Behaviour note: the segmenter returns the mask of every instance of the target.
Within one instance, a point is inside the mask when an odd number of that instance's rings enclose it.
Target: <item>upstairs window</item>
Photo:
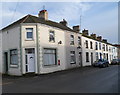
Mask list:
[[[49,42],[55,42],[55,35],[54,31],[50,31],[49,34]]]
[[[78,45],[81,45],[81,37],[78,36]]]
[[[105,51],[105,45],[103,43],[103,51]]]
[[[106,45],[106,51],[108,51],[108,45]]]
[[[91,40],[90,43],[90,49],[93,49],[93,44]]]
[[[86,48],[88,48],[88,41],[86,39]]]
[[[33,40],[33,28],[26,28],[26,39]]]
[[[101,43],[99,43],[99,48],[101,51]]]
[[[70,45],[74,45],[74,36],[72,35],[70,35],[70,41],[71,39]]]
[[[96,50],[98,50],[98,43],[96,41]]]

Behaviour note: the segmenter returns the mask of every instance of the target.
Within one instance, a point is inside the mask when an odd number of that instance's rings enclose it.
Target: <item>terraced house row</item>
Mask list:
[[[4,28],[0,31],[1,39],[0,38],[2,48],[0,63],[1,71],[2,73],[6,73],[10,75],[15,75],[20,76],[24,74],[31,73],[40,74],[47,73],[73,68],[92,65],[95,60],[102,58],[108,59],[110,63],[112,59],[117,58],[117,47],[113,46],[112,44],[108,43],[106,39],[102,39],[101,35],[96,37],[96,34],[93,34],[89,35],[88,30],[83,30],[81,34],[80,32],[79,25],[75,26],[73,26],[73,30],[67,26],[67,21],[63,19],[63,20],[58,23],[50,20],[48,20],[48,14],[47,10],[41,10],[38,15],[38,17],[30,15],[28,15],[15,22]]]

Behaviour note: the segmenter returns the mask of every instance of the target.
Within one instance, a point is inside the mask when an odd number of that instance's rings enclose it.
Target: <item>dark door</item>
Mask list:
[[[91,53],[91,64],[93,64],[93,53]]]
[[[8,70],[8,54],[9,53],[5,52],[5,71],[7,74]]]
[[[82,54],[83,53],[79,52],[79,64],[82,68]]]

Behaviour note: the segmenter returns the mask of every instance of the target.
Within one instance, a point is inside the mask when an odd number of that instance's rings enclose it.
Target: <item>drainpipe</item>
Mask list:
[[[23,74],[23,69],[22,65],[23,67],[22,58],[22,25],[20,23],[20,65],[21,69],[19,70],[21,70],[21,74]]]
[[[38,71],[37,69],[39,75],[40,72],[40,64],[39,57],[40,59],[39,54],[39,35],[38,30],[39,30],[38,28],[38,24],[36,24],[36,40],[37,42],[36,43],[37,47],[36,45],[37,53],[37,67]]]

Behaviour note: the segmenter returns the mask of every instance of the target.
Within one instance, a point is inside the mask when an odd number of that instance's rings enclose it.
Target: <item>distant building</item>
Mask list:
[[[114,46],[118,48],[117,53],[118,51],[118,57],[120,60],[120,44],[115,44]]]
[[[100,36],[96,38],[96,34],[91,34],[93,35],[89,36],[88,30],[83,30],[83,33],[80,33],[80,29],[79,25],[75,26],[73,26],[73,30],[67,26],[67,21],[64,19],[58,23],[50,20],[48,18],[48,14],[47,10],[43,10],[39,12],[38,17],[30,15],[28,15],[15,22],[4,28],[0,31],[0,33],[2,36],[0,40],[2,42],[1,55],[2,55],[0,61],[1,71],[2,73],[6,73],[10,75],[16,75],[20,76],[24,74],[31,73],[40,74],[47,73],[73,68],[90,65],[92,65],[92,63],[98,59],[103,58],[108,59],[110,63],[113,58],[117,58],[117,48],[111,44],[106,41],[108,40],[103,40],[101,36]]]

